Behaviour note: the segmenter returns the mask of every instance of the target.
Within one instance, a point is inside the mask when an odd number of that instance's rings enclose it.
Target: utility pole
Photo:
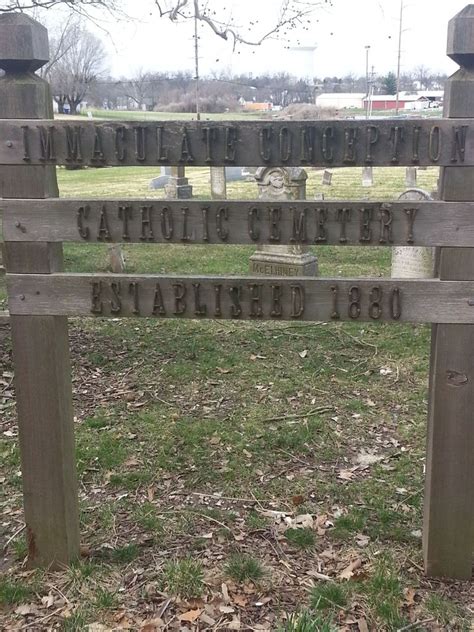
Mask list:
[[[195,45],[195,90],[196,106],[196,110],[197,120],[200,121],[201,120],[199,98],[200,100],[200,89],[199,58],[199,51],[198,28],[198,19],[196,10],[195,9],[194,19],[195,35],[194,33]]]
[[[399,102],[400,88],[401,66],[402,42],[403,24],[404,0],[400,0],[400,13],[399,36],[398,53],[397,76],[397,82],[396,105],[396,116],[399,112]]]
[[[366,117],[368,120],[369,116],[369,109],[370,93],[370,89],[369,66],[369,59],[370,45],[365,45],[366,55],[366,100],[367,98],[366,105]]]

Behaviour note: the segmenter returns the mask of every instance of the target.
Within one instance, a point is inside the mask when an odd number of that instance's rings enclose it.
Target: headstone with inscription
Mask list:
[[[188,179],[185,175],[185,166],[179,166],[177,167],[171,167],[171,175],[169,179],[168,184],[164,186],[166,196],[171,199],[191,199],[193,196],[193,191]]]
[[[364,167],[362,173],[362,186],[365,187],[372,187],[374,183],[373,176],[373,167],[369,166],[368,167]]]
[[[323,185],[330,186],[332,183],[332,172],[328,170],[324,170],[323,174],[322,183]]]
[[[260,275],[289,276],[315,276],[318,270],[317,259],[305,246],[296,244],[285,246],[262,245],[250,259],[250,273]],[[255,177],[257,181],[259,193],[259,199],[272,201],[276,203],[291,200],[306,200],[306,186],[307,174],[305,170],[300,168],[290,168],[276,167],[266,168],[262,167],[258,169]]]
[[[405,181],[406,185],[408,188],[412,188],[417,186],[417,167],[407,167],[406,170],[406,176]]]
[[[394,247],[392,251],[392,263],[391,274],[392,278],[433,278],[434,274],[434,254],[432,248],[420,247]],[[415,201],[432,200],[433,198],[425,190],[412,188],[400,195],[399,200]]]
[[[211,195],[212,199],[227,199],[227,186],[226,171],[226,167],[210,167],[210,173]]]

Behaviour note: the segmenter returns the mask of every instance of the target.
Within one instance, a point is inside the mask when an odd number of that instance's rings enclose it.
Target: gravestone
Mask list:
[[[166,196],[171,199],[192,199],[193,195],[193,190],[191,185],[189,185],[189,180],[185,176],[185,166],[179,166],[177,167],[171,167],[171,175],[168,183],[164,187]]]
[[[261,245],[250,259],[250,273],[260,275],[287,276],[315,276],[318,270],[317,259],[305,246],[296,244],[287,246]],[[280,202],[291,200],[306,200],[306,186],[307,174],[305,170],[300,168],[263,167],[258,169],[255,178],[258,185],[259,199]]]
[[[434,274],[434,254],[432,248],[420,247],[394,247],[392,251],[392,261],[391,274],[392,278],[433,278]],[[415,201],[432,200],[430,194],[423,190],[414,188],[406,191],[398,197],[399,200]]]
[[[169,184],[172,175],[171,171],[171,167],[162,166],[160,170],[160,176],[153,179],[150,183],[149,188],[154,190],[163,189]]]
[[[108,247],[109,260],[111,272],[116,274],[120,274],[125,272],[125,257],[122,248],[121,244],[113,244]]]
[[[373,168],[369,166],[368,167],[364,167],[362,173],[362,186],[365,187],[372,187],[374,182],[373,179]]]
[[[417,167],[407,167],[406,170],[406,177],[405,179],[406,187],[411,188],[418,186],[417,185]]]
[[[330,186],[332,183],[332,172],[328,171],[329,170],[324,170],[323,174],[322,183],[323,185]]]
[[[217,199],[227,199],[227,186],[226,171],[226,167],[210,167],[210,174],[211,194],[212,200]]]

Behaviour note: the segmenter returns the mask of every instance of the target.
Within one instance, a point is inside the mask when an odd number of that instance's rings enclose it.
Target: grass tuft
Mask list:
[[[260,562],[254,558],[240,553],[236,553],[231,556],[225,568],[225,572],[228,577],[240,583],[247,581],[257,582],[262,579],[265,573],[263,568]]]
[[[104,610],[109,610],[117,608],[119,603],[116,593],[107,590],[100,587],[95,594],[94,601],[94,605],[97,609]]]
[[[31,599],[33,592],[31,589],[18,581],[13,581],[7,578],[3,579],[0,579],[0,604],[5,605],[13,605],[25,603]]]
[[[293,545],[298,548],[305,550],[314,547],[316,539],[314,533],[311,529],[307,528],[301,529],[289,529],[285,532],[285,536],[288,541]]]
[[[321,583],[314,587],[311,593],[311,605],[316,610],[325,610],[335,608],[344,608],[347,604],[347,596],[348,590],[344,586],[334,583]]]
[[[187,599],[201,597],[204,589],[203,576],[203,568],[200,561],[188,558],[188,559],[177,560],[169,562],[165,565],[163,573],[163,578],[166,589],[172,595]]]
[[[279,628],[279,632],[336,632],[337,628],[333,626],[331,622],[327,618],[320,614],[308,611],[304,611],[301,613],[292,615],[283,627]]]
[[[124,564],[130,563],[138,557],[139,553],[139,548],[137,544],[132,543],[128,545],[114,549],[111,554],[112,560],[117,563]]]

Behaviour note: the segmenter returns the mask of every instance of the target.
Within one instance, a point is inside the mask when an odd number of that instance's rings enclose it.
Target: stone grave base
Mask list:
[[[275,250],[269,251],[258,251],[250,257],[250,273],[259,276],[278,276],[287,277],[310,276],[316,276],[318,272],[318,265],[317,258],[310,253],[294,254],[288,253],[288,248],[275,246],[274,248],[283,248],[281,253]]]

